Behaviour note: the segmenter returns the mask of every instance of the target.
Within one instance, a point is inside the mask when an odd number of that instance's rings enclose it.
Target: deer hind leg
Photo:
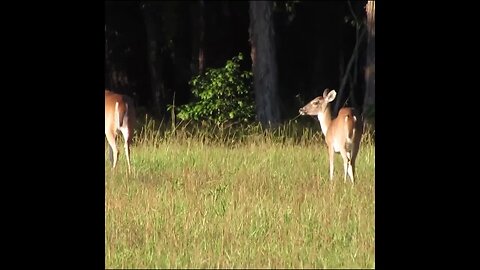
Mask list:
[[[348,153],[345,149],[341,149],[340,152],[343,160],[344,166],[344,182],[348,181],[347,180],[347,175],[348,173],[350,177],[352,177],[350,173],[351,169],[351,157],[350,153]]]
[[[355,170],[353,160],[349,160],[348,167],[348,174],[351,180],[352,184],[355,182],[354,176],[354,172]]]
[[[122,132],[124,140],[125,153],[128,167],[129,174],[131,172],[130,155],[130,151],[131,135],[129,129],[125,127],[123,127],[119,129]]]
[[[356,154],[352,151],[354,151],[353,147],[351,150],[346,152],[347,158],[347,172],[349,176],[352,183],[353,184],[355,180],[354,177],[355,166],[355,162]]]
[[[352,183],[356,182],[355,181],[355,164],[359,149],[360,144],[360,140],[361,136],[354,141],[354,142],[351,147],[351,151],[349,153],[349,168],[348,173],[350,177]]]
[[[118,150],[116,146],[115,139],[115,133],[113,132],[106,132],[106,137],[109,144],[110,152],[110,159],[112,163],[112,169],[116,167],[117,162],[118,158]]]

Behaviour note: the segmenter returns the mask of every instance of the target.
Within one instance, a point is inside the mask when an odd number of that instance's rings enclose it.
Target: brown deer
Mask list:
[[[116,167],[119,152],[116,145],[115,138],[118,130],[122,133],[124,139],[125,151],[129,173],[131,172],[130,157],[130,146],[132,141],[134,125],[136,121],[134,103],[132,99],[128,96],[115,93],[105,88],[105,133],[110,149],[110,159],[113,164],[112,170]]]
[[[336,97],[336,90],[329,91],[327,87],[322,96],[317,97],[298,110],[301,115],[306,115],[317,116],[321,126],[322,133],[324,134],[328,149],[330,168],[330,180],[333,180],[334,160],[335,153],[340,152],[344,163],[344,181],[347,181],[347,172],[353,184],[354,182],[355,162],[358,152],[363,131],[363,125],[362,121],[353,108],[349,107],[341,108],[336,118],[332,120],[330,104]]]

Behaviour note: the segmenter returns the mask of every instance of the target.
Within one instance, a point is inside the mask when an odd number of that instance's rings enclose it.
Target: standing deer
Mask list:
[[[332,120],[331,115],[330,103],[336,98],[336,90],[331,91],[327,88],[321,96],[315,98],[302,108],[298,109],[301,115],[306,115],[317,116],[328,147],[329,160],[330,166],[330,180],[333,180],[334,160],[335,153],[340,152],[344,163],[344,182],[347,178],[347,172],[353,184],[354,182],[355,162],[358,152],[363,131],[363,126],[362,121],[355,113],[354,109],[350,107],[341,108],[336,118]]]
[[[135,115],[135,110],[133,100],[128,96],[115,93],[109,90],[105,89],[105,133],[110,149],[110,159],[113,163],[113,168],[115,168],[118,160],[118,151],[115,140],[116,135],[119,130],[122,134],[124,139],[125,151],[129,173],[131,172],[130,157],[130,145],[132,140],[134,125],[136,120]]]

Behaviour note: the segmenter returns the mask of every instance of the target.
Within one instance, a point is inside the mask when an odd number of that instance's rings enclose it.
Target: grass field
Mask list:
[[[106,185],[106,233],[105,256],[106,268],[374,268],[374,235],[374,144],[367,139],[363,141],[357,161],[355,185],[343,181],[343,169],[340,155],[336,156],[334,182],[328,181],[328,160],[326,147],[318,128],[296,128],[292,125],[272,131],[256,128],[245,132],[231,129],[203,131],[179,127],[176,131],[162,132],[150,122],[138,133],[132,151],[133,173],[128,177],[123,148],[121,148],[119,164],[113,172],[105,151]]]

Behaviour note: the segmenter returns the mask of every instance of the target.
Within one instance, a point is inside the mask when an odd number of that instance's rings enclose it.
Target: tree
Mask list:
[[[129,14],[117,9],[109,9],[110,12],[106,12],[105,23],[104,27],[105,33],[105,87],[122,93],[131,94],[129,90],[130,86],[130,81],[128,71],[128,66],[129,50],[131,46],[130,29],[124,24],[112,21],[112,17],[120,14],[125,16],[129,16]],[[111,5],[111,2],[106,2],[106,6]]]
[[[205,69],[204,43],[205,35],[205,22],[204,18],[205,8],[205,4],[203,0],[194,1],[190,6],[192,20],[192,74],[196,75],[203,74]]]
[[[166,106],[165,101],[166,96],[162,73],[163,73],[162,66],[162,53],[161,48],[162,44],[160,22],[161,14],[157,4],[148,2],[149,3],[141,3],[142,6],[147,37],[147,56],[148,68],[150,75],[151,95],[154,111],[157,115],[161,115]]]
[[[350,19],[346,18],[346,22],[355,28],[355,44],[353,48],[352,53],[341,79],[337,97],[333,109],[336,114],[347,102],[349,99],[349,106],[355,107],[359,106],[355,98],[355,92],[360,88],[357,83],[359,75],[358,69],[361,64],[360,58],[364,55],[365,50],[363,46],[365,39],[366,29],[364,21],[362,20],[363,16],[360,17],[356,15],[355,8],[360,2],[355,2],[355,6],[349,1],[347,2],[352,18]]]
[[[277,125],[280,121],[280,101],[278,91],[278,75],[276,57],[275,36],[272,13],[273,9],[273,2],[269,1],[250,1],[250,28],[249,28],[251,48],[252,69],[254,76],[254,87],[257,119],[263,125]]]
[[[367,54],[365,74],[366,90],[364,99],[363,112],[365,116],[371,116],[374,111],[375,101],[375,1],[368,1],[365,7],[367,14],[367,26],[368,30],[367,41]],[[367,122],[369,119],[371,117],[367,117]]]

